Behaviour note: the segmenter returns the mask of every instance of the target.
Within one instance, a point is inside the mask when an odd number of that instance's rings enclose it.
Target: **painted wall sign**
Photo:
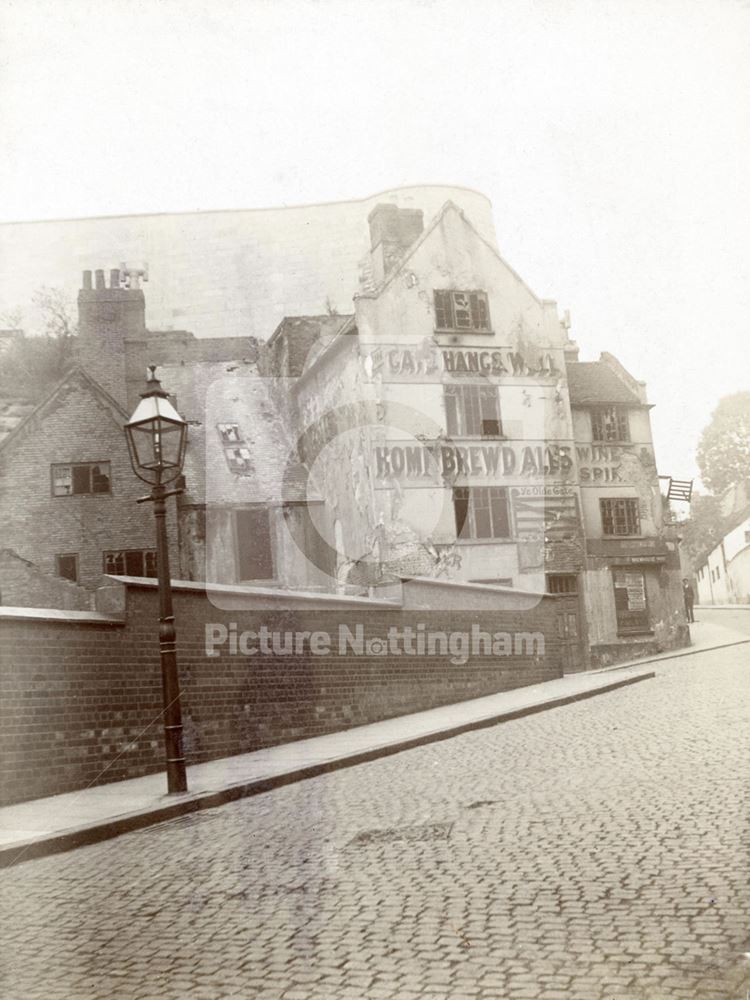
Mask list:
[[[387,376],[404,380],[426,378],[430,376],[446,374],[458,376],[464,375],[557,377],[561,374],[550,352],[528,352],[524,354],[507,348],[499,349],[462,348],[440,349],[429,343],[415,347],[376,348],[369,354],[367,368],[373,374],[380,372]]]
[[[623,473],[622,464],[623,459],[626,454],[635,454],[635,446],[631,444],[609,445],[592,445],[576,445],[576,453],[579,465],[580,479],[582,483],[592,483],[603,484],[628,481],[628,477]],[[640,446],[638,457],[642,465],[647,468],[654,465],[653,453],[645,446]]]
[[[563,476],[573,468],[572,446],[554,444],[542,445],[494,444],[461,446],[436,444],[432,446],[389,445],[375,448],[376,476],[380,479],[402,479],[471,476],[495,479],[510,476],[538,477],[552,475]]]

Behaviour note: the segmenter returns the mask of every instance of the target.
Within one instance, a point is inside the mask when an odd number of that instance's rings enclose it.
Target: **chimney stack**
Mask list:
[[[145,339],[145,299],[142,289],[122,288],[120,268],[110,268],[109,273],[109,288],[105,283],[105,269],[94,270],[94,285],[92,289],[92,271],[83,271],[82,286],[78,294],[79,334],[77,341],[77,356],[79,364],[112,396],[127,409],[126,355],[129,349],[126,343]]]
[[[406,209],[390,203],[378,203],[368,216],[373,267],[373,276],[378,282],[383,280],[397,265],[407,251],[422,233],[424,228],[422,211],[417,209]]]

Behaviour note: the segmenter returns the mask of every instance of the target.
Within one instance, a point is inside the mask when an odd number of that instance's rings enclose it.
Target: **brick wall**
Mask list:
[[[555,600],[548,597],[527,610],[427,611],[378,606],[366,611],[365,602],[332,608],[330,597],[319,606],[310,598],[292,611],[267,609],[219,610],[195,587],[174,594],[186,745],[189,763],[210,760],[548,680],[562,675],[554,628]],[[150,586],[128,586],[125,622],[19,619],[0,614],[2,802],[9,803],[163,770],[161,683],[157,635],[157,591]],[[365,638],[384,640],[389,628],[423,624],[426,630],[469,631],[474,622],[489,632],[523,630],[543,632],[547,655],[472,655],[466,664],[453,665],[446,655],[338,654],[339,625],[363,625]],[[256,631],[263,625],[278,631],[324,631],[334,640],[331,655],[313,656],[306,645],[301,655],[233,655],[225,644],[214,658],[205,656],[205,623]]]
[[[81,372],[73,372],[57,394],[5,445],[0,456],[0,522],[3,526],[3,544],[50,576],[56,575],[55,554],[78,553],[79,581],[83,586],[95,588],[103,571],[103,552],[107,550],[155,548],[155,530],[152,504],[136,504],[136,499],[149,491],[132,473],[123,428],[126,418],[111,408]],[[53,463],[110,461],[111,473],[111,494],[101,495],[53,497],[50,472]],[[175,503],[169,500],[167,519],[172,566],[178,566]]]

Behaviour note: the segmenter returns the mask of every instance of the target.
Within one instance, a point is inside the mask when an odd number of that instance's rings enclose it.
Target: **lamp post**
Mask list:
[[[132,466],[136,476],[151,487],[151,493],[137,502],[153,501],[156,524],[157,560],[160,616],[159,637],[163,692],[163,705],[168,793],[187,791],[185,761],[183,747],[180,695],[166,525],[166,498],[181,493],[181,489],[166,490],[181,475],[187,441],[187,424],[172,405],[155,374],[155,366],[150,366],[146,389],[141,395],[141,400],[125,427],[125,432]]]

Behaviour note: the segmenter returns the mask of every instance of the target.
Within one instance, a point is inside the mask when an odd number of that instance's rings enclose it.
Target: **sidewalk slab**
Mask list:
[[[615,666],[604,671],[572,674],[559,679],[322,736],[192,766],[187,769],[189,792],[167,795],[165,774],[159,773],[0,808],[0,868],[106,839],[172,818],[256,794],[287,784],[454,736],[581,700],[654,677],[653,671],[639,663],[630,667]]]

